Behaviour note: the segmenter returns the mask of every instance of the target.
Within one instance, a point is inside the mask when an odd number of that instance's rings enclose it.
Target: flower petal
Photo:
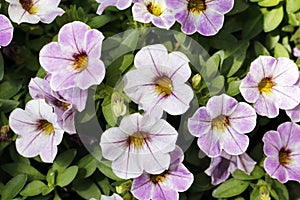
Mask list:
[[[259,115],[266,116],[270,118],[274,118],[279,115],[279,109],[277,105],[275,100],[276,98],[274,94],[266,95],[262,94],[262,96],[261,94],[256,102],[255,101],[254,107],[256,111]]]
[[[224,15],[211,9],[206,9],[208,10],[203,11],[203,13],[199,15],[199,20],[197,25],[197,29],[199,32],[201,34],[205,36],[211,36],[216,34],[222,28],[224,21]]]
[[[193,136],[201,137],[202,135],[206,134],[212,129],[211,122],[211,118],[206,108],[204,107],[200,107],[195,113],[188,121],[188,128],[190,132]]]
[[[239,133],[247,133],[251,131],[255,128],[256,124],[256,120],[257,116],[255,110],[249,105],[245,103],[241,102],[240,101],[236,107],[233,113],[229,116],[230,125],[233,129]]]
[[[222,145],[225,152],[231,155],[239,155],[245,152],[249,145],[249,140],[248,136],[241,134],[238,133],[229,126],[227,129],[227,130],[222,136]]]
[[[280,136],[278,132],[276,131],[269,131],[265,133],[262,140],[263,140],[264,144],[263,150],[265,154],[265,155],[273,157],[278,157],[278,154],[282,146],[282,141]]]

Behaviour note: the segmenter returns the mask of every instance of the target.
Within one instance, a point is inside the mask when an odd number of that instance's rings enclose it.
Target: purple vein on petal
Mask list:
[[[176,96],[174,92],[171,93],[171,94],[182,103],[187,106],[190,106],[186,104],[186,103]]]
[[[171,80],[175,74],[187,63],[185,63],[183,64],[174,71],[170,77]]]
[[[148,51],[150,55],[151,59],[152,62],[154,66],[158,76],[162,76],[161,75],[157,67],[155,62],[154,61],[153,57],[149,48],[147,48]]]
[[[202,12],[205,17],[209,23],[210,23],[212,28],[213,28],[215,32],[218,32],[217,28],[216,28],[209,18],[207,16],[205,12]]]
[[[145,140],[146,145],[148,148],[152,156],[157,163],[161,168],[163,168],[160,164],[160,163],[156,158],[153,153],[148,143],[149,142]]]
[[[29,142],[23,150],[22,152],[26,151],[27,148],[32,144],[35,139],[43,133],[43,131],[41,131]]]

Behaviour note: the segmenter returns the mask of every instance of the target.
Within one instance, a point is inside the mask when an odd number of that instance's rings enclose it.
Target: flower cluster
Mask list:
[[[253,164],[247,165],[246,161],[250,163],[254,163],[245,153],[249,144],[249,139],[245,134],[250,132],[256,127],[256,114],[253,108],[249,105],[242,102],[238,102],[233,98],[223,94],[223,95],[211,97],[207,103],[207,107],[200,107],[188,121],[188,128],[192,135],[198,137],[198,145],[203,152],[208,156],[212,158],[211,167],[205,172],[213,177],[212,183],[217,184],[227,179],[229,175],[229,172],[233,172],[237,167],[249,174],[255,166]],[[223,171],[222,173],[214,171],[217,165],[221,165]],[[247,170],[240,167],[244,165],[248,166]],[[246,159],[242,158],[246,156]],[[232,162],[232,166],[229,164]],[[224,172],[225,169],[228,172]],[[244,154],[245,156],[240,156]]]
[[[251,198],[258,199],[270,199],[269,192],[276,200],[281,197],[275,193],[272,183],[278,184],[290,181],[300,182],[300,124],[300,77],[299,68],[292,59],[278,56],[281,45],[275,47],[275,56],[260,56],[248,59],[248,54],[236,56],[231,55],[242,49],[244,45],[234,45],[215,53],[214,57],[207,60],[190,49],[193,43],[177,34],[167,42],[158,42],[160,37],[142,41],[143,45],[151,43],[141,48],[134,40],[127,40],[123,43],[135,43],[127,55],[122,55],[122,62],[115,62],[114,51],[107,53],[112,57],[106,60],[102,51],[117,48],[115,44],[128,36],[117,36],[112,45],[103,45],[104,35],[96,27],[104,31],[108,29],[104,24],[126,16],[130,25],[137,27],[144,25],[142,32],[151,24],[162,29],[170,30],[173,26],[187,35],[198,33],[204,36],[212,36],[219,33],[224,24],[225,16],[234,8],[234,0],[95,0],[92,13],[87,13],[87,20],[81,18],[80,13],[83,8],[76,8],[63,1],[60,9],[61,0],[7,0],[9,19],[0,13],[0,65],[0,82],[4,73],[1,61],[8,58],[12,62],[19,62],[8,56],[14,51],[13,34],[18,35],[25,29],[33,30],[43,22],[42,31],[46,36],[36,39],[42,43],[46,38],[48,43],[31,47],[38,54],[38,62],[42,68],[36,77],[29,78],[26,82],[30,96],[26,96],[24,109],[11,106],[8,125],[1,127],[1,142],[15,142],[17,152],[24,157],[31,158],[39,156],[42,162],[54,164],[45,179],[48,183],[42,191],[42,195],[55,189],[55,199],[58,192],[55,187],[65,185],[57,182],[73,170],[79,171],[77,180],[71,188],[80,189],[82,176],[94,173],[97,167],[103,175],[115,179],[116,190],[102,187],[109,179],[98,180],[103,193],[96,187],[98,198],[89,195],[88,199],[123,199],[158,200],[179,199],[179,192],[187,191],[191,186],[194,193],[194,174],[198,174],[195,179],[199,180],[204,173],[212,179],[207,182],[209,187],[223,183],[232,175],[231,180],[251,185],[254,189]],[[63,166],[63,169],[56,169],[55,159],[64,134],[69,134],[72,139],[79,132],[75,122],[77,114],[87,110],[89,95],[92,91],[99,92],[95,97],[102,107],[95,114],[109,123],[101,123],[101,128],[105,128],[104,132],[98,135],[95,147],[100,154],[98,162],[91,161],[91,165],[86,174],[79,170],[86,158],[77,166]],[[244,42],[251,34],[240,30],[241,21],[237,21],[229,16],[228,24],[234,26],[232,33],[227,28],[216,37],[201,37],[205,42],[218,43],[213,40],[224,35]],[[191,137],[191,142],[206,158],[208,168],[199,172],[195,161],[203,162],[196,156],[184,155],[184,148],[180,145],[179,137]],[[216,79],[226,77],[226,93],[221,94],[220,90],[213,95],[208,94],[210,89],[207,77]],[[277,131],[265,128],[260,132],[261,125],[256,122],[271,121],[279,116],[290,121],[276,124]],[[261,159],[257,159],[251,151],[256,148],[249,140],[253,137],[262,144]],[[264,22],[263,30],[258,26],[256,32],[269,32],[267,21],[269,9],[263,8]],[[254,8],[246,3],[239,3],[229,15]],[[104,10],[111,6],[126,11],[117,17],[112,16],[113,9]],[[215,45],[207,44],[207,52],[212,53],[225,44]],[[300,57],[300,50],[296,47],[286,49],[296,57]],[[0,98],[0,108],[6,108],[15,103],[14,99],[6,106],[1,93]],[[29,52],[31,48],[19,47],[19,43],[15,49],[21,51],[20,57]],[[11,75],[2,79],[9,84],[0,84],[1,89],[10,86]],[[268,51],[257,41],[254,52]],[[209,63],[211,59],[219,64],[214,73]],[[17,94],[12,92],[6,95],[17,99],[25,93]],[[106,70],[112,60],[117,70]],[[287,21],[297,21],[291,11]],[[9,128],[17,134],[8,139]],[[225,75],[226,69],[231,63],[235,66]],[[9,112],[1,110],[1,120]],[[28,34],[25,43],[36,36]],[[119,184],[127,184],[125,190],[118,188]],[[184,122],[177,130],[178,118]],[[250,67],[246,66],[244,57],[251,62]],[[119,80],[117,88],[112,88],[116,82],[110,78]],[[29,187],[25,186],[21,193],[26,194]],[[218,67],[222,68],[220,76],[216,75]],[[59,15],[63,18],[50,25]],[[64,24],[59,22],[72,21],[73,19],[80,20]],[[13,67],[4,71],[19,71]],[[236,36],[236,31],[241,31],[241,37]],[[231,75],[244,75],[243,79]],[[199,62],[201,71],[195,66]],[[256,185],[249,182],[253,180],[257,181]],[[10,154],[14,154],[14,149],[10,149]],[[45,71],[45,77],[39,77]],[[128,14],[130,6],[132,15]],[[115,193],[108,197],[110,191]],[[107,13],[109,17],[101,17]],[[51,172],[55,176],[52,181]],[[94,91],[93,86],[99,86]],[[193,147],[186,150],[193,151]],[[38,184],[32,180],[31,184]]]
[[[115,6],[121,10],[129,8],[133,2],[132,11],[133,19],[138,22],[147,23],[151,22],[156,26],[160,28],[167,29],[171,28],[177,20],[182,26],[182,31],[186,34],[193,34],[197,31],[202,35],[209,36],[217,34],[223,26],[224,20],[224,14],[228,13],[233,8],[234,0],[133,0],[135,1],[129,0],[97,0],[100,4],[97,11],[97,14],[101,15],[106,7],[111,6]]]
[[[73,22],[63,26],[58,35],[58,42],[52,42],[44,46],[40,52],[40,64],[48,73],[44,79],[38,78],[32,78],[29,84],[29,92],[32,98],[38,100],[33,100],[27,103],[25,110],[15,110],[10,117],[10,126],[19,136],[16,140],[17,149],[20,154],[26,157],[33,157],[39,154],[44,162],[53,162],[57,152],[57,145],[61,142],[63,133],[76,134],[75,119],[75,114],[84,110],[85,108],[88,95],[88,88],[93,85],[101,83],[105,74],[105,68],[103,63],[100,59],[103,36],[101,32],[97,30],[91,29],[85,24],[81,22]],[[39,148],[42,144],[47,148]]]
[[[125,116],[121,120],[119,127],[114,127],[107,130],[102,134],[100,145],[102,149],[103,157],[112,161],[112,169],[117,176],[125,179],[134,178],[133,185],[131,189],[132,194],[139,199],[147,200],[150,199],[179,199],[178,193],[187,190],[191,185],[193,181],[193,175],[186,169],[182,163],[183,159],[183,152],[176,144],[178,133],[168,122],[161,118],[163,111],[173,115],[178,115],[186,112],[193,97],[193,91],[185,82],[189,79],[191,72],[189,65],[189,60],[184,54],[175,51],[169,54],[166,48],[162,44],[145,46],[136,55],[134,61],[136,69],[129,71],[124,78],[124,90],[127,95],[145,111],[142,115],[137,113]]]

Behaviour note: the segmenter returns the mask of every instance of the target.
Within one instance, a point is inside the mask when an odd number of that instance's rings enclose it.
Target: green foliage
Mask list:
[[[226,181],[220,185],[213,191],[212,196],[216,198],[227,198],[236,196],[240,194],[246,190],[250,183],[249,181],[245,181],[232,178]]]
[[[20,174],[15,176],[10,180],[6,184],[2,189],[1,198],[1,200],[10,200],[12,199],[21,191],[25,184],[27,180],[27,175],[23,174]]]
[[[32,166],[28,164],[20,162],[13,162],[15,163],[10,163],[4,164],[0,166],[3,171],[4,169],[4,171],[12,176],[16,176],[20,174],[26,174],[29,180],[45,180],[45,176]]]

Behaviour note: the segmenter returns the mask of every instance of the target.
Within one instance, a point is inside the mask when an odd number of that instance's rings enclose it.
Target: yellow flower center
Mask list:
[[[275,86],[275,83],[273,83],[271,78],[263,78],[259,84],[258,83],[258,88],[261,94],[263,93],[270,94],[272,91],[273,86]]]
[[[279,152],[279,161],[281,165],[286,166],[287,166],[291,163],[292,159],[290,153],[291,155],[291,151],[288,149],[282,148]]]
[[[206,10],[206,5],[205,0],[189,0],[188,3],[187,7],[188,11],[195,14],[199,14],[203,11]]]
[[[168,170],[165,170],[164,172],[158,175],[150,175],[150,178],[152,182],[156,184],[161,182],[165,181],[167,177],[166,175],[168,174]]]
[[[38,10],[38,7],[34,5],[32,0],[19,0],[19,2],[24,10],[25,10],[31,14],[36,14]]]
[[[63,110],[64,111],[66,111],[71,104],[67,103],[68,102],[63,102],[59,100],[57,100],[54,102],[55,106],[56,106]]]
[[[155,89],[156,91],[159,95],[163,94],[161,95],[167,95],[167,96],[171,94],[172,92],[172,82],[168,77],[164,76],[160,78],[155,81]]]
[[[49,122],[46,120],[40,120],[38,123],[38,128],[36,128],[40,131],[43,131],[45,135],[50,135],[54,133],[54,128],[53,124]]]
[[[213,129],[216,129],[221,132],[224,132],[226,128],[229,124],[229,120],[227,116],[223,115],[219,115],[219,116],[213,119],[212,122]]]
[[[163,12],[163,10],[161,6],[162,5],[151,3],[153,2],[151,2],[147,4],[147,10],[152,14],[156,16],[160,16]]]
[[[138,149],[142,149],[143,145],[147,142],[145,141],[149,138],[147,138],[147,134],[144,132],[141,131],[137,132],[130,136],[129,137],[127,143],[128,141],[128,145],[133,145],[134,148]]]
[[[85,52],[78,54],[74,54],[73,56],[74,60],[73,67],[72,67],[75,71],[80,72],[84,70],[88,67],[88,57],[86,53]]]

